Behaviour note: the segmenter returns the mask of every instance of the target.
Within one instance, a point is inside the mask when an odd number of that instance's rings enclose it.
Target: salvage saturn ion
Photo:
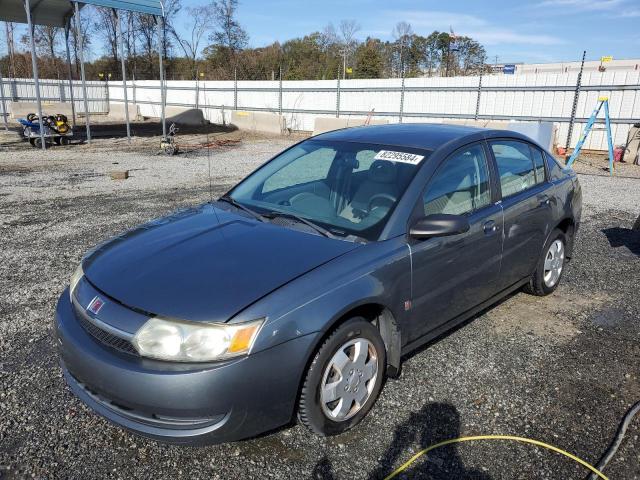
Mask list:
[[[561,167],[549,152],[527,137],[513,132],[427,124],[399,124],[338,130],[306,139],[274,157],[217,200],[143,224],[96,247],[84,257],[58,303],[55,324],[64,377],[74,393],[99,414],[133,432],[166,442],[201,445],[247,438],[291,423],[295,418],[319,435],[339,434],[359,423],[374,406],[386,376],[398,376],[402,355],[427,342],[517,289],[544,296],[556,290],[571,251],[581,212],[581,188],[573,171]]]

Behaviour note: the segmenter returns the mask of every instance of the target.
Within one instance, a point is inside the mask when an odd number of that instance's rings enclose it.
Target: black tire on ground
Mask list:
[[[357,425],[367,414],[371,409],[379,395],[384,379],[386,367],[386,352],[384,342],[381,337],[378,330],[372,323],[361,317],[354,317],[341,325],[326,338],[315,353],[313,359],[306,372],[300,394],[298,409],[298,418],[300,422],[313,432],[323,436],[327,436],[339,434]],[[334,355],[342,348],[349,352],[348,343],[358,339],[366,339],[371,345],[376,353],[377,375],[366,383],[362,382],[360,388],[371,386],[369,382],[375,382],[367,398],[356,413],[342,421],[331,419],[324,411],[321,401],[321,389],[325,373]],[[350,377],[344,378],[345,386],[350,386],[353,391],[355,381],[348,385]],[[366,357],[372,362],[373,358],[369,352]],[[355,411],[357,404],[353,403]]]
[[[527,293],[538,296],[545,296],[554,292],[558,287],[566,266],[566,255],[567,239],[565,233],[558,229],[554,229],[549,236],[543,248],[535,270],[529,282],[524,286],[523,290]],[[548,285],[545,281],[545,262],[548,258],[550,254],[550,248],[557,240],[561,241],[564,249],[562,261],[562,269],[558,278],[552,285]]]
[[[56,145],[61,145],[61,143],[62,137],[54,137],[54,141]]]
[[[62,146],[66,146],[70,144],[70,140],[69,137],[63,136],[64,137],[60,137],[60,143]]]
[[[35,146],[35,140],[34,138],[30,138],[28,139],[30,144],[33,146]]]
[[[35,137],[32,145],[36,148],[39,149],[43,148],[42,147],[42,141],[40,137]],[[49,146],[45,138],[45,148],[48,148]]]

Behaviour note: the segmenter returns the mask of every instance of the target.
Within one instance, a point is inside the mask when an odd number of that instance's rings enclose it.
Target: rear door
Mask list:
[[[470,224],[470,230],[462,234],[410,242],[412,258],[412,300],[413,322],[409,340],[416,339],[491,297],[496,291],[500,267],[502,232],[502,211],[492,194],[490,170],[487,151],[483,143],[475,143],[459,149],[444,161],[430,180],[423,194],[421,206],[425,215],[440,213],[466,215]]]
[[[497,139],[489,142],[499,179],[504,217],[504,232],[502,264],[499,284],[501,288],[506,288],[532,274],[542,249],[548,231],[551,214],[551,186],[548,181],[542,153],[538,148],[524,141],[509,139]]]

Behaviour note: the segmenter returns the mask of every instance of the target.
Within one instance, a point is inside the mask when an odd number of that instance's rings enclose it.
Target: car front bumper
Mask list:
[[[119,352],[98,342],[85,331],[77,320],[66,290],[61,296],[56,309],[55,327],[61,364],[66,381],[75,395],[94,410],[112,422],[135,433],[168,443],[199,445],[232,441],[250,437],[279,427],[292,421],[300,380],[308,357],[315,344],[316,334],[302,336],[263,351],[230,361],[205,364],[190,364],[156,361]]]

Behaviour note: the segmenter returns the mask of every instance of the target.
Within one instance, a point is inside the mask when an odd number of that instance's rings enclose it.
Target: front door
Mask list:
[[[496,293],[501,261],[503,217],[501,204],[492,202],[490,175],[486,153],[481,142],[460,148],[452,154],[438,169],[427,186],[422,198],[425,215],[441,213],[448,214],[467,215],[471,230],[461,234],[445,237],[439,237],[410,242],[412,261],[412,317],[411,340],[416,339],[486,300]]]

